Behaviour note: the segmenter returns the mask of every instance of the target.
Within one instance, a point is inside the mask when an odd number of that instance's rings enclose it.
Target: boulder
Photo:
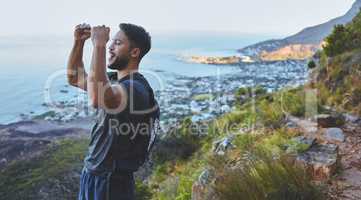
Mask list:
[[[213,152],[218,155],[224,155],[227,151],[228,150],[234,148],[234,144],[233,146],[232,142],[234,138],[234,135],[230,135],[226,137],[213,143]]]
[[[192,195],[191,199],[194,200],[216,200],[217,198],[215,197],[213,188],[211,187],[211,183],[213,182],[215,178],[213,173],[211,170],[207,169],[200,174],[200,175],[198,179],[192,186]]]
[[[328,129],[324,129],[323,134],[321,134],[320,138],[322,142],[327,143],[339,144],[345,141],[345,136],[343,130],[339,128],[326,128]]]
[[[313,180],[318,181],[324,181],[328,180],[331,176],[335,174],[339,160],[338,151],[338,146],[334,144],[325,144],[323,145],[319,144],[313,146],[307,151],[298,155],[296,159],[296,163],[306,169],[306,170],[311,176]]]
[[[306,151],[310,148],[315,144],[316,140],[315,138],[310,138],[303,136],[297,136],[299,137],[292,138],[290,144],[287,145],[287,147],[286,152],[289,153],[305,152]]]
[[[346,113],[344,114],[343,115],[343,116],[345,120],[345,121],[350,123],[355,124],[361,121],[361,119],[359,117]]]
[[[198,179],[198,182],[203,185],[207,185],[210,181],[212,179],[213,173],[209,170],[207,169],[203,171],[200,175]]]
[[[318,130],[317,123],[314,122],[309,120],[302,119],[292,116],[287,116],[287,126],[290,128],[296,127],[300,128],[304,135],[311,138],[316,136]]]
[[[192,186],[192,192],[191,199],[194,200],[203,200],[205,195],[205,186],[204,186],[200,183],[199,182],[195,182]]]
[[[286,121],[286,127],[289,128],[297,128],[298,127],[296,123],[292,121],[288,121],[287,123]]]
[[[315,138],[308,138],[304,136],[300,136],[293,138],[292,141],[302,144],[308,145],[310,148],[313,144],[314,146],[315,140]]]
[[[343,125],[345,120],[343,116],[342,115],[334,114],[319,114],[314,117],[314,119],[317,123],[319,127],[323,128],[338,127],[342,126]]]

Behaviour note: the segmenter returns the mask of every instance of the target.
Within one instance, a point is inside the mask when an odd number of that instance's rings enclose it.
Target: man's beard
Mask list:
[[[116,60],[112,63],[108,65],[109,70],[110,69],[117,70],[122,70],[126,68],[129,62],[129,58],[125,57],[116,57]]]

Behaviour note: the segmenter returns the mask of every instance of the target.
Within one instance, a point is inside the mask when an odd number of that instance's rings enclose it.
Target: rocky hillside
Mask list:
[[[331,108],[338,113],[350,113],[356,116],[361,116],[361,54],[360,43],[356,38],[360,38],[361,34],[361,12],[349,24],[336,27],[327,38],[324,50],[319,52],[313,57],[316,67],[312,69],[310,82],[305,86],[317,91],[318,102],[324,106]],[[328,199],[345,200],[361,199],[361,165],[360,161],[361,149],[361,126],[360,119],[352,117],[347,117],[349,122],[341,127],[345,135],[334,132],[334,136],[338,135],[344,137],[344,141],[338,144],[339,156],[339,170],[328,183]]]
[[[334,30],[326,39],[327,43],[324,48],[325,49],[314,56],[314,60],[318,64],[311,74],[312,80],[311,85],[319,90],[320,101],[324,104],[333,107],[341,112],[351,112],[361,116],[361,57],[360,40],[355,38],[361,38],[361,11],[353,20],[352,22],[344,26],[337,26]]]
[[[48,146],[63,139],[77,139],[87,137],[90,127],[90,119],[82,119],[80,120],[75,120],[70,123],[59,123],[42,120],[36,120],[22,121],[6,125],[2,125],[0,128],[0,170],[4,168],[15,161],[24,160],[30,160],[40,155],[49,148]]]
[[[344,15],[340,17],[331,20],[325,23],[315,26],[306,28],[296,34],[283,39],[271,40],[266,41],[255,44],[244,48],[239,50],[239,52],[245,55],[253,57],[259,57],[261,54],[269,60],[276,60],[293,58],[296,59],[302,59],[309,58],[308,54],[301,56],[298,55],[300,51],[296,48],[293,53],[289,54],[292,56],[281,56],[278,54],[279,50],[288,46],[297,45],[310,45],[318,49],[320,45],[327,35],[331,33],[335,25],[341,24],[345,24],[351,21],[356,15],[361,7],[361,0],[356,0],[351,9]],[[280,54],[282,55],[282,51]]]
[[[88,148],[90,127],[92,123],[93,119],[89,118],[83,118],[64,123],[62,122],[54,122],[42,120],[36,120],[22,121],[6,125],[0,125],[0,199],[15,200],[63,200],[76,199],[79,188],[80,175],[83,165],[83,160]],[[149,195],[142,185],[137,182],[137,195],[139,199],[148,199]],[[139,172],[140,176],[147,173],[144,169]]]

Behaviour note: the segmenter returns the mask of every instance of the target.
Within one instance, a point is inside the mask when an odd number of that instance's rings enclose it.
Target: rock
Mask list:
[[[344,119],[342,115],[338,115],[334,114],[333,115],[325,114],[315,115],[314,119],[317,123],[319,127],[325,128],[336,127],[342,126],[344,123]]]
[[[361,119],[359,117],[346,113],[344,114],[343,115],[343,116],[346,122],[353,123],[353,124],[358,123]]]
[[[289,128],[297,128],[297,124],[291,121],[289,121],[286,123],[286,127]]]
[[[336,171],[339,160],[338,151],[338,146],[334,144],[327,144],[323,145],[316,145],[312,147],[307,151],[303,153],[298,155],[296,159],[296,163],[305,168],[308,173],[311,174],[312,179],[318,181],[324,181],[329,179]]]
[[[192,185],[192,200],[213,200],[217,199],[215,197],[213,188],[210,185],[210,184],[214,179],[214,177],[212,171],[208,169],[207,169],[203,171],[196,182]]]
[[[205,185],[209,183],[211,178],[212,178],[212,172],[210,170],[206,169],[207,170],[204,170],[201,174],[198,179],[198,182],[203,185]]]
[[[234,135],[231,135],[224,138],[213,143],[213,152],[218,155],[224,155],[228,149],[234,148],[234,144],[233,146],[232,142],[234,138]]]
[[[201,184],[199,182],[195,182],[192,186],[192,195],[191,199],[194,200],[203,200],[205,195],[205,187]]]
[[[27,121],[29,122],[25,124],[21,124],[17,125],[13,128],[12,132],[17,133],[25,133],[34,135],[34,136],[44,132],[51,132],[59,128],[59,126],[53,123],[46,121],[39,120],[37,121]]]
[[[2,158],[0,161],[0,164],[5,164],[9,161],[5,158]]]
[[[224,113],[230,112],[231,110],[230,106],[226,105],[223,105],[221,108],[221,112]]]
[[[304,133],[304,135],[312,138],[316,136],[318,130],[317,123],[313,122],[309,120],[302,119],[292,116],[287,116],[287,121],[288,127],[299,127]]]
[[[296,137],[291,140],[294,141],[298,143],[305,144],[311,147],[313,144],[314,146],[315,140],[315,138],[307,138],[304,136],[298,136],[300,137]]]
[[[298,136],[300,137],[296,137],[292,139],[291,140],[291,144],[288,145],[287,148],[286,152],[289,153],[305,152],[306,151],[314,145],[316,140],[315,138],[308,138],[304,136]]]
[[[321,140],[323,140],[323,142],[338,144],[344,142],[345,140],[345,136],[342,130],[343,129],[337,128],[329,128],[325,129],[323,134],[321,136]]]

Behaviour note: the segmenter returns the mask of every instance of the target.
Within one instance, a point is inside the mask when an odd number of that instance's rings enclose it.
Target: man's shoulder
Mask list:
[[[149,92],[147,86],[144,82],[137,80],[128,80],[130,79],[119,82],[122,86],[124,86],[127,91],[130,92],[130,91],[135,92],[146,95],[148,95]]]
[[[120,80],[119,82],[125,89],[128,95],[128,103],[132,103],[129,105],[133,105],[135,109],[145,109],[149,107],[151,103],[151,89],[145,79],[137,78],[129,78],[131,79]]]
[[[148,82],[142,75],[137,73],[137,74],[134,75],[129,77],[129,78],[123,80],[119,80],[119,83],[126,87],[127,88],[135,90],[137,92],[141,92],[147,94],[148,94],[151,89]]]

